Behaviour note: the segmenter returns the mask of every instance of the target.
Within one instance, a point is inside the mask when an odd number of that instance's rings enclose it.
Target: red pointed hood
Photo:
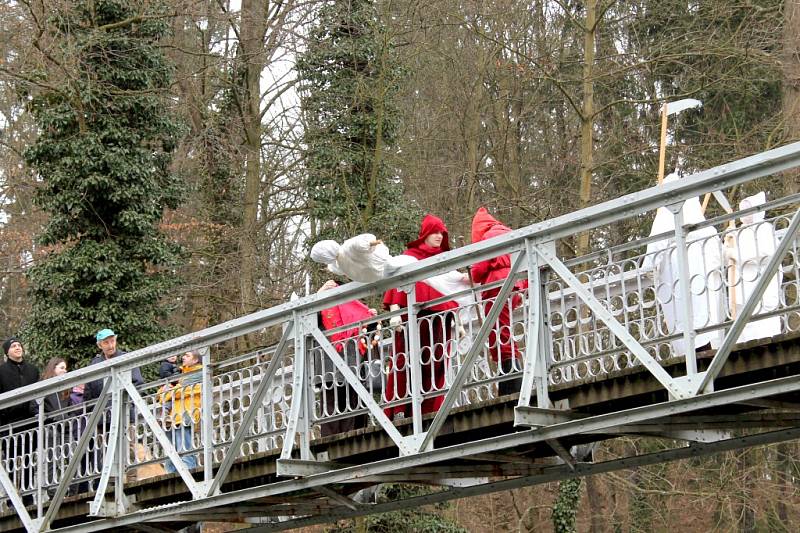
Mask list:
[[[472,234],[471,238],[473,243],[488,239],[511,231],[511,229],[500,222],[491,215],[484,207],[480,207],[477,211],[472,222]]]
[[[450,250],[448,231],[443,221],[439,218],[431,214],[426,214],[422,221],[419,233],[418,239],[408,243],[407,246],[410,249],[420,247],[428,236],[434,233],[441,232],[443,235],[443,239],[440,248],[441,253]]]

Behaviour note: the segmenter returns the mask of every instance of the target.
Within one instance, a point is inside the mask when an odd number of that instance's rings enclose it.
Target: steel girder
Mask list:
[[[687,377],[674,379],[555,255],[552,239],[658,207],[661,202],[675,204],[710,188],[725,187],[795,165],[800,161],[800,143],[700,173],[675,184],[634,194],[511,233],[499,239],[475,244],[401,270],[398,274],[366,287],[354,284],[254,314],[163,343],[61,377],[0,396],[0,408],[100,377],[106,380],[103,393],[89,422],[93,431],[107,396],[111,395],[111,426],[98,493],[92,505],[92,515],[103,513],[103,493],[111,478],[116,478],[113,514],[125,514],[86,524],[87,531],[162,517],[159,513],[192,512],[230,504],[219,490],[246,437],[280,362],[282,352],[292,337],[295,343],[292,402],[278,467],[281,474],[308,476],[280,482],[241,495],[254,497],[313,489],[355,513],[364,509],[329,491],[330,484],[389,475],[391,471],[509,449],[539,442],[548,443],[564,461],[567,469],[577,473],[579,465],[561,440],[577,434],[653,433],[643,426],[656,419],[737,402],[752,401],[799,389],[796,385],[783,379],[718,393],[710,393],[712,381],[724,365],[730,350],[800,228],[800,210],[795,215],[748,303],[732,325],[708,372],[696,376],[696,365],[691,355],[686,359]],[[212,477],[209,378],[204,373],[203,426],[204,481],[198,483],[183,464],[176,449],[129,378],[132,367],[187,349],[219,342],[271,325],[287,322],[286,316],[292,316],[273,358],[221,464],[216,477]],[[675,401],[617,413],[552,423],[547,388],[548,344],[543,326],[542,269],[555,272],[667,390]],[[503,282],[495,304],[480,328],[445,398],[444,405],[425,432],[421,412],[420,362],[413,281],[497,254],[515,253],[511,275]],[[403,284],[409,285],[409,320],[413,422],[413,436],[402,436],[316,325],[315,315],[319,310],[373,291]],[[525,261],[531,294],[527,320],[528,343],[516,424],[537,428],[511,435],[434,450],[434,441],[462,388],[487,336]],[[314,461],[310,448],[313,393],[307,338],[313,337],[400,450],[401,458],[345,468]],[[159,509],[130,510],[123,490],[124,466],[120,458],[125,446],[123,398],[128,395],[187,486],[194,500]],[[37,471],[40,480],[37,519],[29,516],[6,472],[0,467],[0,483],[15,505],[27,530],[44,532],[50,525],[92,433],[86,430],[46,513],[42,510],[41,472]],[[687,241],[679,208],[676,212],[676,242]],[[672,438],[700,438],[675,427],[660,434]],[[291,457],[297,435],[300,440],[300,461]],[[690,342],[695,332],[686,320],[683,335]],[[685,278],[687,257],[679,253]],[[527,407],[535,392],[538,408]],[[720,433],[707,437],[712,440],[725,436]],[[685,281],[680,289],[687,294]]]
[[[286,495],[336,484],[369,480],[377,476],[391,474],[405,469],[438,464],[482,454],[494,453],[584,434],[589,435],[606,431],[617,432],[631,425],[762,398],[800,391],[800,381],[792,376],[766,382],[709,393],[704,395],[569,421],[510,434],[422,452],[418,454],[309,474],[305,477],[272,483],[267,485],[208,496],[198,500],[178,502],[150,509],[136,511],[124,516],[109,518],[54,530],[61,532],[90,532],[167,518],[184,513],[194,514],[218,507],[273,496]],[[700,450],[710,453],[786,440],[800,437],[800,429],[790,428],[773,432],[741,437],[710,443],[697,444],[674,451],[676,458],[690,457]],[[590,466],[575,462],[573,472],[569,466],[558,467],[558,474],[538,476],[542,482],[606,471],[611,465]],[[507,489],[532,484],[532,478],[520,478],[462,490],[472,490],[455,497]],[[614,462],[614,469],[635,466],[645,459],[628,458]],[[520,423],[525,423],[525,408],[518,408]],[[371,512],[381,512],[376,507]]]

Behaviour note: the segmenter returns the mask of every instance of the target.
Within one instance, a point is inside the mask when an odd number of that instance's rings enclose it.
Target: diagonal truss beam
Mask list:
[[[5,468],[4,461],[0,461],[0,483],[17,513],[20,520],[28,533],[37,533],[39,530],[38,525],[32,519],[26,508],[23,504],[22,499],[12,481]]]
[[[138,391],[129,379],[124,385],[125,389],[138,410],[166,453],[191,493],[194,499],[199,499],[205,496],[200,489],[199,485],[194,479],[178,453],[174,444],[168,437],[151,412],[149,407]]]
[[[757,283],[739,315],[737,316],[705,373],[693,391],[695,395],[706,389],[718,375],[727,361],[733,348],[746,324],[750,319],[755,308],[760,302],[767,287],[771,281],[773,276],[793,242],[800,225],[800,209],[794,215],[788,228]]]
[[[362,505],[346,496],[339,493],[332,489],[325,486],[315,487],[316,491],[325,496],[331,500],[352,510],[358,509]]]
[[[666,371],[613,316],[594,295],[590,293],[572,272],[549,250],[538,245],[535,250],[547,264],[574,290],[576,294],[592,311],[595,315],[607,325],[610,329],[636,357],[653,376],[676,398],[681,399],[692,395],[670,376]]]
[[[370,393],[366,389],[318,327],[312,327],[310,332],[328,357],[343,375],[348,383],[355,391],[361,400],[367,407],[376,420],[400,449],[402,455],[406,455],[415,451],[408,446],[406,439],[396,428],[377,404]]]
[[[227,476],[234,461],[240,454],[242,445],[248,434],[257,413],[263,409],[263,400],[273,381],[274,376],[282,360],[284,350],[294,334],[295,326],[294,321],[290,321],[285,329],[268,366],[255,393],[251,398],[250,407],[243,416],[239,427],[229,447],[227,453],[218,467],[216,475],[206,492],[205,496],[217,493]],[[204,420],[210,427],[212,412],[203,413]]]
[[[489,333],[493,329],[509,295],[516,282],[514,277],[528,254],[524,251],[518,254],[494,302],[490,311],[481,325],[476,337],[472,340],[472,344],[440,407],[422,441],[418,450],[427,450],[432,444],[436,436],[441,429],[453,405],[460,394],[463,385],[471,371],[479,353],[483,350],[484,342]]]
[[[85,429],[78,442],[76,449],[72,452],[72,456],[56,489],[56,491],[41,522],[41,531],[49,530],[50,524],[58,511],[69,486],[72,482],[80,462],[84,457],[90,438],[97,432],[98,424],[101,416],[106,409],[107,398],[112,385],[111,379],[106,379],[100,394],[96,402],[94,410],[88,419]]]
[[[108,435],[108,440],[105,451],[101,475],[94,499],[90,504],[90,516],[98,516],[101,510],[108,484],[113,472],[118,465],[117,459],[121,428],[121,416],[123,399],[122,390],[124,390],[119,373],[113,368],[109,381],[113,384],[111,394],[112,398],[111,417],[111,424]],[[118,490],[120,480],[118,479],[114,491]],[[130,372],[127,372],[127,379],[130,380]]]
[[[740,401],[756,399],[800,391],[800,383],[795,375],[765,382],[728,389],[685,399],[659,403],[562,423],[533,430],[522,431],[419,453],[411,456],[390,458],[366,464],[352,466],[296,479],[292,479],[255,487],[242,489],[207,497],[199,501],[184,501],[134,512],[122,517],[105,519],[83,524],[61,528],[53,531],[60,533],[86,533],[133,524],[143,521],[152,521],[182,513],[192,513],[205,509],[311,489],[320,486],[346,482],[371,476],[397,472],[407,468],[438,463],[473,455],[530,445],[555,438],[566,438],[578,434],[586,434],[633,423],[644,422],[666,416],[671,416],[724,406]],[[800,428],[793,428],[779,433],[785,436],[780,439],[800,438]],[[753,445],[744,436],[729,440],[737,448]],[[581,473],[586,465],[581,463],[576,466],[576,471]]]

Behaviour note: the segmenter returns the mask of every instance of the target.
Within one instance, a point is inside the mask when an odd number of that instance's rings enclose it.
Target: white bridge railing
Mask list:
[[[402,457],[430,451],[448,413],[456,406],[477,403],[504,394],[519,392],[519,405],[552,409],[548,388],[638,366],[651,373],[675,400],[707,393],[737,340],[800,331],[800,255],[798,251],[799,197],[777,198],[766,204],[690,226],[682,224],[683,200],[731,187],[800,165],[800,142],[509,233],[503,237],[467,246],[402,269],[398,274],[369,286],[353,283],[129,353],[124,356],[0,396],[0,410],[23,401],[40,401],[39,417],[0,429],[3,456],[0,483],[28,531],[47,531],[66,493],[97,489],[89,514],[120,517],[134,509],[125,494],[126,482],[162,474],[169,460],[196,500],[218,494],[235,459],[270,450],[280,451],[278,475],[303,475],[314,461],[310,443],[323,436],[370,426],[380,427],[396,444]],[[415,303],[413,282],[505,253],[513,254],[509,279],[469,291],[456,310],[430,311],[435,302]],[[557,241],[588,229],[607,236],[622,222],[671,205],[676,230],[597,251],[565,262],[555,254]],[[358,298],[376,297],[394,286],[409,292],[409,308],[381,314],[358,325],[366,331],[335,348],[329,338],[340,330],[321,331],[317,317],[323,309]],[[175,424],[176,400],[165,396],[163,379],[137,389],[131,383],[130,370],[191,349],[202,351],[204,363],[197,384],[183,388],[184,398],[191,398],[181,424]],[[98,401],[46,414],[40,400],[48,394],[97,379],[106,380]],[[212,353],[223,353],[227,341],[266,328],[283,329],[281,341],[273,347],[213,362]],[[707,372],[698,373],[694,347],[706,339],[717,352]],[[683,376],[673,377],[661,365],[668,360],[685,365]],[[740,217],[766,211],[766,219],[743,225]],[[742,248],[754,234],[759,242],[755,256]],[[408,435],[399,430],[398,413],[411,420]],[[498,317],[505,308],[512,319],[505,325]],[[25,508],[23,498],[34,495],[35,507]],[[400,314],[400,326],[388,326],[389,318]],[[485,300],[481,295],[492,288],[497,295]],[[426,423],[423,413],[435,413]]]

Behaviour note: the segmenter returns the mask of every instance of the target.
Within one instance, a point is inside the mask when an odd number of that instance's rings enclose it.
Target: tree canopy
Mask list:
[[[178,248],[167,242],[158,227],[166,208],[176,208],[182,187],[168,167],[180,133],[178,124],[170,115],[168,93],[173,69],[158,46],[170,28],[157,4],[145,1],[104,0],[77,2],[53,15],[47,29],[58,43],[59,56],[65,69],[63,78],[44,77],[53,86],[35,95],[29,105],[41,132],[37,140],[25,153],[26,160],[42,179],[34,201],[49,217],[37,241],[49,249],[30,271],[32,310],[26,333],[35,354],[41,359],[64,354],[83,362],[95,352],[93,333],[106,326],[115,329],[127,345],[142,346],[163,338],[165,326],[160,320],[167,314],[163,298],[175,281],[172,270],[178,259]]]

